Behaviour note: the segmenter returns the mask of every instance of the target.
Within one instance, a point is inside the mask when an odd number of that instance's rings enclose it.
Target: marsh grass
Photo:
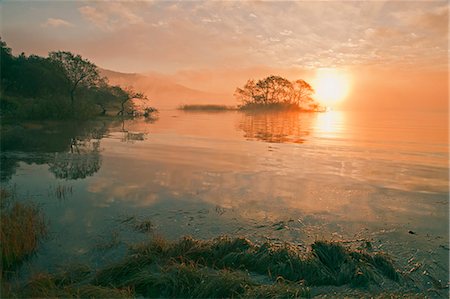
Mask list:
[[[349,284],[356,287],[364,287],[371,283],[379,284],[385,278],[398,282],[401,278],[391,262],[385,255],[379,254],[370,255],[361,251],[350,251],[338,243],[318,241],[311,245],[311,252],[304,252],[294,245],[287,243],[280,245],[269,243],[257,245],[244,238],[236,238],[222,237],[207,241],[196,240],[188,237],[175,243],[171,243],[160,240],[135,248],[133,252],[137,254],[155,256],[180,262],[189,262],[218,269],[234,269],[254,272],[274,278],[280,277],[292,281],[304,281],[305,285],[315,286],[326,285],[340,285]]]
[[[380,286],[387,282],[400,285],[402,278],[392,262],[386,255],[379,253],[368,253],[361,250],[351,250],[339,243],[322,241],[317,241],[312,244],[310,250],[288,243],[283,244],[268,242],[258,244],[241,237],[235,238],[224,236],[209,240],[198,240],[187,236],[173,243],[157,235],[153,235],[148,241],[130,245],[127,254],[120,260],[109,264],[98,269],[94,269],[87,265],[70,266],[54,274],[44,274],[36,275],[16,289],[2,282],[2,297],[33,298],[128,298],[132,297],[195,298],[291,298],[310,297],[312,288],[321,287],[344,286],[354,290],[367,290],[371,285]],[[18,202],[4,202],[3,194],[10,196],[2,191],[2,274],[13,270],[35,251],[40,239],[46,232],[44,220],[36,207]],[[135,231],[151,232],[152,224],[149,220],[141,220],[133,216],[123,218],[120,223],[130,225]]]
[[[183,105],[178,107],[179,110],[190,111],[228,111],[237,110],[237,108],[233,106],[220,105],[208,104],[203,105],[199,104],[193,104],[191,105]]]
[[[401,278],[388,257],[380,253],[371,254],[360,251],[350,250],[338,243],[318,241],[311,245],[311,250],[307,251],[289,243],[281,244],[270,243],[256,244],[244,238],[231,238],[225,236],[210,240],[198,240],[188,237],[175,242],[170,242],[156,235],[149,241],[131,245],[126,256],[121,260],[97,270],[91,270],[87,267],[74,267],[57,275],[45,275],[34,278],[23,289],[34,291],[20,294],[29,297],[107,297],[111,298],[132,297],[193,298],[298,298],[311,296],[311,287],[346,286],[350,289],[365,290],[372,284],[379,286],[388,280],[395,284],[400,283]]]
[[[60,281],[53,276],[48,274],[41,274],[31,279],[20,291],[19,291],[14,294],[19,298],[128,298],[132,297],[132,290],[127,288],[121,289],[116,289],[109,287],[104,287],[92,285],[87,283],[85,284],[70,284]]]
[[[24,203],[16,200],[8,190],[1,190],[1,225],[0,229],[1,245],[1,269],[2,276],[8,276],[29,257],[35,253],[40,241],[47,233],[47,228],[43,216],[37,207],[30,203]]]

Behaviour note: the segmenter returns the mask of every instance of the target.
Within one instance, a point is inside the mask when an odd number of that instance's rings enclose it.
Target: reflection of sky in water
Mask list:
[[[319,227],[323,234],[337,232],[350,235],[364,229],[373,230],[401,227],[447,236],[448,202],[448,179],[446,129],[445,116],[418,119],[392,116],[364,117],[342,112],[332,112],[319,114],[301,113],[266,113],[246,114],[237,112],[215,113],[188,113],[177,111],[162,111],[159,120],[154,123],[132,120],[114,125],[100,142],[95,138],[83,144],[79,153],[71,153],[69,148],[59,153],[41,153],[39,162],[33,161],[33,152],[24,153],[18,149],[1,153],[4,157],[28,163],[20,163],[8,184],[17,186],[18,192],[41,203],[54,233],[54,239],[46,247],[47,255],[57,260],[62,248],[76,254],[84,253],[95,243],[98,236],[119,228],[114,219],[120,215],[133,214],[149,216],[155,223],[159,232],[174,238],[187,234],[205,238],[224,233],[246,234],[255,237],[263,235],[290,240],[297,240],[307,236],[312,237],[312,231],[303,226]],[[58,185],[71,186],[74,191],[63,200],[56,199],[52,190]],[[274,230],[272,226],[283,220],[292,230]],[[58,175],[62,170],[76,170],[75,175]],[[83,176],[83,169],[90,171]]]

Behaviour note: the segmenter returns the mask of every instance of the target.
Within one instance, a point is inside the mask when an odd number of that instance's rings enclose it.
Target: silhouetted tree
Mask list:
[[[116,87],[114,90],[116,96],[119,100],[120,102],[121,108],[117,115],[123,116],[125,112],[126,106],[126,105],[130,100],[135,99],[148,100],[148,99],[143,93],[135,92],[133,88],[131,87],[126,87],[125,89],[119,88],[121,87]]]
[[[314,90],[310,84],[305,81],[301,79],[297,80],[292,83],[294,95],[293,98],[294,103],[298,105],[306,104],[312,101],[314,101],[311,97],[314,92]]]
[[[311,96],[314,91],[310,84],[303,80],[298,80],[291,82],[282,77],[272,75],[256,82],[253,80],[248,80],[243,88],[237,88],[235,92],[235,96],[243,105],[243,107],[254,105],[259,106],[277,105],[281,104],[286,107],[293,108],[311,109],[311,105],[314,101]]]
[[[74,100],[75,92],[79,86],[94,87],[99,83],[100,79],[99,72],[97,66],[86,59],[84,59],[79,55],[72,54],[71,52],[62,51],[58,51],[49,53],[49,58],[56,63],[61,66],[64,71],[65,76],[67,81],[71,101],[72,113],[74,108]]]
[[[243,88],[237,88],[234,94],[237,99],[245,105],[253,102],[257,102],[259,101],[259,97],[257,95],[256,85],[254,80],[250,79],[246,83]]]

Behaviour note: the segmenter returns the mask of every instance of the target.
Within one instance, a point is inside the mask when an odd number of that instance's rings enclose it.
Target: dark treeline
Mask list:
[[[13,55],[11,50],[4,41],[0,39],[1,53],[0,61],[1,65],[0,109],[2,118],[15,119],[85,119],[100,115],[113,114],[122,115],[134,112],[131,99],[136,98],[146,99],[143,94],[135,92],[130,88],[124,89],[118,86],[109,85],[107,79],[100,76],[98,67],[90,61],[72,53],[60,51],[49,53],[48,57],[42,57],[35,55],[27,56],[23,53],[17,56]],[[152,112],[152,109],[147,109],[146,113]]]

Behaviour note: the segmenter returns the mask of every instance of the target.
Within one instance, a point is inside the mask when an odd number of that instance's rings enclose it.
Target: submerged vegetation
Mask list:
[[[101,77],[97,66],[85,58],[70,52],[58,51],[49,53],[48,57],[42,57],[35,55],[27,56],[23,53],[18,56],[14,56],[11,50],[4,41],[0,40],[0,62],[2,71],[0,89],[0,110],[2,118],[17,120],[69,119],[86,119],[101,115],[115,113],[121,115],[129,114],[134,116],[135,108],[131,99],[138,98],[142,100],[148,100],[143,94],[136,92],[132,89],[109,85],[107,78]],[[154,108],[145,110],[144,115],[153,112]]]
[[[282,77],[273,75],[257,81],[250,80],[241,88],[237,88],[235,92],[235,96],[242,104],[240,107],[241,110],[268,109],[290,110],[313,111],[320,111],[324,109],[312,98],[314,90],[310,84],[303,80],[299,79],[292,82]]]

